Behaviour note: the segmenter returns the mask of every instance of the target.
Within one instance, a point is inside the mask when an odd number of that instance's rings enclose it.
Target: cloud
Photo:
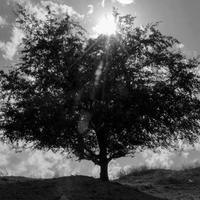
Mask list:
[[[44,7],[49,6],[51,10],[55,12],[55,14],[59,15],[62,16],[60,15],[64,15],[68,14],[69,16],[73,16],[77,18],[81,18],[80,19],[84,17],[84,16],[80,14],[71,7],[65,4],[61,4],[50,1],[41,1],[41,5]]]
[[[146,165],[151,168],[165,168],[167,169],[172,168],[172,167],[174,163],[173,158],[177,155],[173,152],[171,152],[167,150],[163,150],[161,148],[159,152],[154,152],[150,150],[145,150],[142,154],[142,155],[144,159],[145,165]]]
[[[124,5],[128,5],[134,3],[134,0],[112,0],[113,2],[117,2]]]
[[[117,179],[119,177],[120,171],[124,170],[123,169],[119,163],[115,160],[112,160],[109,164],[108,170],[109,178],[112,180]]]
[[[111,0],[113,4],[114,3],[117,3],[115,2],[122,4],[123,5],[127,5],[131,4],[135,2],[135,0]],[[104,9],[106,1],[107,0],[102,0],[101,3],[101,5]]]
[[[190,153],[188,152],[181,152],[181,156],[185,159],[187,159],[189,157]]]
[[[177,43],[176,48],[181,49],[185,48],[184,47],[184,44],[180,43],[181,44],[178,44]]]
[[[114,180],[119,178],[121,174],[125,175],[129,173],[132,169],[133,167],[130,165],[121,166],[119,162],[115,160],[113,160],[109,163],[108,168],[108,173],[109,179]],[[93,166],[93,167],[91,171],[91,175],[96,178],[99,178],[100,172],[100,167],[97,165]]]
[[[44,5],[42,5],[42,1],[39,3],[35,3],[30,1],[32,0],[12,0],[14,4],[17,3],[18,3],[24,7],[28,13],[33,14],[39,19],[44,20],[46,19],[46,16],[47,12],[44,7]]]
[[[35,177],[39,177],[46,178],[64,176],[71,175],[73,168],[71,168],[71,161],[63,158],[59,153],[56,154],[50,151],[49,152],[35,151],[34,153],[30,153],[29,152],[30,156],[25,162],[22,162],[19,169],[23,169],[23,174],[27,174],[27,176]]]
[[[54,153],[51,151],[46,152],[37,150],[31,151],[32,150],[27,150],[20,153],[17,153],[13,150],[7,145],[0,143],[0,176],[3,175],[23,176],[39,178],[48,178],[65,176],[76,175],[80,174],[83,175],[92,176],[98,178],[99,176],[100,170],[99,166],[95,165],[91,162],[85,160],[80,162],[76,162],[71,159],[66,159],[62,154],[58,153]],[[150,150],[145,150],[136,157],[134,161],[130,158],[129,162],[121,162],[119,158],[119,160],[113,160],[109,163],[108,172],[110,180],[117,179],[121,175],[125,175],[131,172],[132,170],[144,165],[151,168],[179,168],[183,165],[188,165],[199,166],[200,161],[199,156],[199,152],[197,150],[195,154],[187,151],[181,152],[180,156],[175,152],[171,152],[166,150],[162,150],[156,153]]]
[[[88,10],[87,14],[90,15],[94,13],[94,6],[90,4],[89,6],[88,4],[89,12]]]
[[[48,5],[50,9],[50,10],[54,12],[57,15],[61,17],[65,17],[66,15],[67,14],[78,19],[80,19],[84,18],[84,15],[82,15],[73,9],[73,7],[69,6],[68,5],[64,3],[60,3],[48,0],[37,1],[39,2],[37,3],[33,2],[35,1],[27,0],[12,0],[15,2],[22,4],[26,9],[29,13],[34,14],[37,18],[42,20],[46,20],[46,16],[48,11],[45,9]]]
[[[14,57],[22,40],[23,36],[24,38],[24,33],[19,28],[15,27],[12,28],[12,32],[11,36],[10,41],[4,42],[0,41],[0,49],[3,53],[3,57],[8,60],[13,60]]]
[[[84,16],[75,11],[73,8],[65,4],[61,4],[50,1],[42,1],[39,3],[34,3],[30,1],[20,0],[20,3],[26,8],[28,12],[35,15],[38,19],[42,20],[46,20],[47,11],[45,8],[48,6],[54,13],[60,17],[65,17],[66,15],[67,14],[76,18],[82,19]],[[14,57],[16,53],[24,35],[22,31],[22,30],[19,29],[15,27],[13,27],[11,35],[10,41],[4,42],[5,41],[0,41],[0,49],[3,53],[3,58],[9,60],[13,60]],[[0,17],[0,26],[6,23],[4,19]]]
[[[75,173],[78,168],[73,168],[73,163],[70,159],[66,159],[59,153],[54,153],[51,151],[46,152],[37,150],[32,151],[28,150],[21,153],[17,153],[13,150],[7,145],[0,143],[0,175],[6,174],[10,175],[19,176],[46,178],[47,178],[72,175],[70,174]]]
[[[2,27],[6,25],[7,23],[5,19],[1,16],[0,17],[0,27]]]
[[[100,167],[97,165],[96,165],[92,168],[91,173],[91,175],[95,178],[99,178],[100,171]]]
[[[102,0],[101,5],[103,7],[105,7],[105,1],[107,0]]]

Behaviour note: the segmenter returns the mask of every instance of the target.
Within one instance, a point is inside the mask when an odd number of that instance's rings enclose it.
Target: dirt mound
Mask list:
[[[81,176],[74,176],[70,177],[65,177],[53,179],[29,179],[17,177],[18,178],[10,177],[0,177],[0,199],[3,200],[93,200],[153,200],[157,200],[161,199],[150,195],[146,194],[128,186],[122,185],[118,183],[105,183],[100,181],[100,180],[89,177]]]

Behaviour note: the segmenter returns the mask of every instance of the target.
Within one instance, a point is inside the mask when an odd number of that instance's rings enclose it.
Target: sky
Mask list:
[[[136,24],[140,26],[153,22],[160,22],[159,28],[162,33],[176,37],[181,43],[180,47],[188,57],[197,56],[200,54],[200,11],[199,13],[200,4],[200,0],[109,0],[21,0],[0,0],[0,69],[7,70],[10,66],[18,61],[18,48],[23,36],[23,31],[19,30],[15,25],[16,16],[13,11],[16,9],[16,2],[21,2],[31,12],[35,12],[39,18],[44,18],[44,6],[48,5],[58,13],[62,15],[66,13],[74,17],[81,22],[91,36],[95,34],[94,30],[102,17],[111,14],[113,7],[117,8],[121,15],[131,14],[137,17]],[[99,168],[90,162],[85,161],[79,162],[69,159],[58,153],[28,150],[17,153],[6,144],[0,143],[0,174],[31,176],[32,177],[51,177],[68,175],[83,174],[98,177]],[[182,151],[174,152],[160,149],[160,153],[155,153],[149,150],[136,154],[134,158],[124,158],[117,160],[111,162],[109,168],[110,177],[114,178],[118,176],[120,170],[127,172],[133,167],[144,165],[151,167],[178,168],[182,166],[192,165],[197,166],[200,162],[200,144],[195,144],[195,147],[187,146]]]

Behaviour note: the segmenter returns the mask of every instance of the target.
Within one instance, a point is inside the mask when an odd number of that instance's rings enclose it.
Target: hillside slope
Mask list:
[[[119,183],[130,186],[142,192],[159,197],[160,197],[172,200],[200,200],[200,168],[195,168],[191,169],[182,170],[178,171],[172,170],[157,169],[137,171],[125,176],[118,180]]]
[[[118,183],[105,183],[100,181],[100,180],[89,177],[81,176],[73,176],[69,177],[65,177],[52,179],[34,179],[15,177],[0,177],[0,200],[93,200],[154,200],[160,200],[160,198],[154,197],[139,191],[138,190],[128,186],[122,185]]]

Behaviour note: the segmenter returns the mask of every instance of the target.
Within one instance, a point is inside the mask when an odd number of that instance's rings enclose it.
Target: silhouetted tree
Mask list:
[[[87,38],[84,29],[69,16],[59,19],[47,8],[49,12],[45,21],[40,20],[20,7],[18,14],[18,24],[23,30],[25,34],[20,51],[20,62],[8,73],[1,72],[1,81],[4,98],[4,105],[2,109],[0,128],[3,132],[3,139],[14,143],[22,140],[27,143],[32,143],[35,148],[40,149],[64,150],[71,153],[80,159],[90,160],[101,167],[100,178],[105,181],[109,180],[107,170],[109,161],[121,157],[134,154],[138,148],[173,147],[176,141],[181,140],[191,143],[197,140],[199,134],[200,102],[198,97],[199,91],[198,60],[194,58],[188,60],[177,48],[179,42],[172,37],[163,35],[157,28],[157,24],[149,24],[144,27],[136,27],[134,23],[135,18],[130,15],[122,16],[115,12],[118,26],[117,33],[110,36],[102,35],[96,38]]]

